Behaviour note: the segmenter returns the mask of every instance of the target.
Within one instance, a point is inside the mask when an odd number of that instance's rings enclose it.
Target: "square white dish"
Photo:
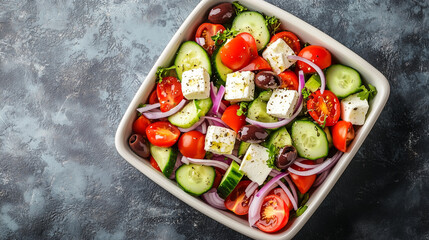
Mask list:
[[[356,69],[361,75],[365,83],[369,83],[377,87],[378,93],[370,103],[370,107],[365,123],[357,132],[356,137],[348,148],[348,152],[343,155],[331,172],[323,184],[312,193],[308,202],[308,209],[299,217],[290,221],[283,231],[272,234],[265,233],[255,228],[249,227],[247,221],[230,212],[218,210],[208,205],[203,201],[184,192],[174,181],[167,178],[151,166],[149,162],[135,155],[128,145],[128,139],[131,134],[131,127],[136,115],[136,109],[139,103],[145,102],[154,86],[156,78],[155,74],[158,66],[170,66],[177,50],[182,42],[192,39],[196,28],[204,21],[210,8],[221,2],[233,2],[226,0],[203,0],[196,6],[172,38],[148,74],[145,80],[137,92],[125,113],[118,127],[115,138],[115,143],[117,150],[122,157],[157,184],[192,207],[226,226],[252,238],[259,239],[290,239],[301,229],[318,207],[333,187],[360,147],[372,128],[380,114],[388,98],[390,90],[389,84],[386,78],[370,64],[349,49],[319,30],[287,12],[269,3],[259,0],[241,0],[240,2],[251,10],[255,10],[270,16],[277,16],[282,21],[282,28],[294,32],[302,41],[327,48],[338,62]]]

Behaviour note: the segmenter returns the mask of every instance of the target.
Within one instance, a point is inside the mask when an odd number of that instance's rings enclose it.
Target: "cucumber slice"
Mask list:
[[[267,113],[267,102],[266,102],[259,98],[256,98],[255,100],[250,103],[248,110],[247,117],[253,120],[263,122],[278,122],[277,118],[272,116]]]
[[[218,47],[218,48],[213,55],[213,59],[214,67],[216,75],[219,79],[223,81],[223,84],[227,83],[226,82],[227,74],[232,73],[233,71],[224,65],[221,61],[220,51],[221,47]]]
[[[325,132],[316,124],[308,120],[296,120],[292,125],[292,139],[294,147],[296,148],[299,155],[300,156],[307,159],[314,160],[327,156],[329,151],[329,144]]]
[[[243,141],[241,142],[240,143],[238,150],[238,156],[242,156],[245,155],[245,154],[247,150],[251,144],[252,143],[248,143]]]
[[[282,127],[270,134],[269,138],[266,144],[267,147],[271,146],[269,145],[273,145],[277,148],[282,148],[286,146],[287,145],[292,145],[292,141],[291,137],[286,128],[287,127]]]
[[[259,98],[264,101],[267,102],[268,102],[273,92],[272,90],[266,90],[268,91],[264,91],[259,94],[258,98]]]
[[[231,193],[238,184],[243,176],[244,174],[243,172],[239,170],[239,165],[234,161],[233,161],[225,173],[225,174],[222,179],[217,190],[220,197],[224,199]]]
[[[318,90],[321,85],[321,80],[319,75],[317,74],[313,74],[310,78],[305,84],[305,89],[306,87],[309,91],[314,92]]]
[[[150,151],[153,158],[154,158],[162,172],[166,177],[170,177],[173,171],[176,161],[177,156],[177,152],[174,148],[170,147],[171,148],[164,147],[160,147],[150,144]]]
[[[255,38],[258,51],[262,50],[270,41],[270,33],[266,25],[264,16],[258,12],[250,11],[246,11],[248,12],[243,12],[236,17],[233,22],[232,26],[232,30],[236,30],[240,33],[245,32],[249,33]]]
[[[205,116],[212,107],[212,102],[211,98],[207,98],[205,99],[195,100],[195,103],[197,107],[198,111],[198,116],[200,117]]]
[[[189,102],[183,109],[176,113],[168,117],[169,122],[174,125],[183,128],[188,128],[192,126],[194,124],[199,121],[200,118],[198,109],[196,103],[195,99],[194,101]]]
[[[326,82],[328,89],[332,91],[336,96],[340,98],[344,98],[352,94],[357,92],[362,83],[360,76],[358,72],[352,68],[340,64],[336,64],[329,67],[326,72]]]
[[[184,164],[176,170],[176,180],[179,186],[186,192],[192,194],[190,195],[198,196],[206,192],[212,188],[214,182],[215,176],[215,171],[213,167],[209,166],[205,166],[194,164],[190,164],[188,165]]]
[[[176,70],[177,76],[180,80],[183,72],[189,70],[197,68],[202,67],[211,75],[212,73],[210,60],[209,56],[205,50],[199,45],[193,41],[185,41],[180,47],[178,51],[174,63]]]

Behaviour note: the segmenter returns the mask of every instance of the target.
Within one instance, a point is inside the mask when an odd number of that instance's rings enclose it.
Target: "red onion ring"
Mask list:
[[[305,85],[305,79],[304,74],[302,70],[300,70],[299,73],[299,85],[298,89],[299,97],[296,105],[294,110],[297,111],[297,110],[301,104],[303,100],[303,98],[302,91]]]
[[[217,114],[219,111],[220,104],[223,97],[225,93],[225,87],[222,85],[221,85],[215,98],[216,99],[212,99],[213,103],[213,106],[211,110],[214,114]]]
[[[176,113],[182,109],[187,102],[184,98],[178,105],[166,112],[148,112],[142,113],[146,118],[151,119],[155,119],[164,118],[172,115]]]
[[[312,169],[317,167],[321,165],[319,164],[312,165],[306,164],[304,164],[300,162],[295,161],[293,164],[299,167],[307,169]]]
[[[320,91],[323,95],[325,88],[326,82],[324,74],[322,70],[316,64],[305,58],[299,56],[293,55],[289,55],[287,58],[291,60],[295,60],[304,62],[309,65],[316,70],[316,71],[319,75],[321,80],[321,84]]]
[[[259,186],[258,183],[252,181],[246,188],[245,191],[245,196],[248,198],[252,195]]]
[[[235,161],[240,164],[241,164],[242,160],[239,158],[231,154],[223,154],[224,156],[229,158]]]
[[[204,118],[206,119],[220,123],[224,126],[221,127],[225,127],[229,128],[227,124],[226,126],[226,122],[225,124],[221,119],[214,117],[205,116]],[[219,126],[220,125],[214,124],[211,125]]]
[[[254,125],[265,128],[272,129],[281,127],[291,122],[292,121],[298,116],[302,109],[303,105],[302,102],[298,109],[289,119],[284,119],[280,121],[272,123],[268,123],[256,121],[248,118],[246,116],[246,121],[253,125]]]
[[[181,160],[183,163],[187,164],[191,163],[203,165],[207,166],[211,166],[220,168],[224,170],[227,170],[229,166],[229,165],[223,162],[218,161],[214,160],[206,159],[198,159],[190,158],[183,156]]]
[[[153,104],[149,104],[143,107],[139,108],[137,108],[137,112],[138,111],[141,113],[157,108],[161,107],[160,106],[160,103],[157,103]]]
[[[207,124],[204,120],[201,126],[202,127],[201,132],[202,134],[206,134],[207,130]]]
[[[330,172],[330,170],[329,170],[322,172],[316,179],[314,183],[313,182],[313,187],[317,187],[321,184],[322,184],[329,174]]]
[[[278,182],[277,182],[284,191],[288,197],[293,206],[294,210],[297,210],[298,208],[297,202],[296,201],[292,195],[292,194],[286,186],[280,179]]]
[[[292,192],[293,196],[295,200],[295,202],[299,203],[298,202],[298,196],[294,185],[288,176],[285,176],[284,178],[288,184]]]
[[[195,39],[195,40],[200,46],[204,46],[205,44],[205,39],[200,37],[198,38]]]
[[[333,157],[326,160],[321,164],[316,167],[309,170],[303,171],[299,171],[294,169],[290,167],[288,169],[289,172],[300,176],[308,176],[318,174],[328,169],[328,167],[333,166],[338,159],[339,159],[341,155],[341,153],[339,150]]]
[[[211,206],[219,209],[226,210],[228,209],[225,207],[224,200],[218,196],[217,191],[214,187],[207,192],[202,195],[203,199]]]

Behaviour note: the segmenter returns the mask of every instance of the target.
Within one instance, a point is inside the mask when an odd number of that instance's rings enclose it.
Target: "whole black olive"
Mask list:
[[[275,164],[278,168],[282,169],[286,169],[293,164],[297,157],[297,151],[294,146],[288,145],[281,150],[279,154]]]
[[[244,125],[238,132],[238,139],[249,143],[258,143],[262,142],[268,137],[268,133],[263,128],[253,125]]]
[[[145,158],[149,157],[150,155],[150,151],[149,146],[146,139],[141,135],[139,134],[134,134],[130,136],[129,141],[129,145],[132,150],[139,156]]]
[[[232,4],[230,3],[222,3],[218,5],[217,5],[211,9],[208,16],[208,20],[213,23],[220,24],[226,23],[230,21],[234,18],[235,12]]]
[[[257,87],[267,90],[268,89],[275,89],[279,87],[280,83],[279,77],[274,73],[270,71],[262,71],[258,73],[257,73],[255,77],[255,81],[254,81]]]

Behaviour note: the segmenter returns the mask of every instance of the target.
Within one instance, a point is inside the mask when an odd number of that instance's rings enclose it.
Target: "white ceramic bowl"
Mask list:
[[[186,193],[178,187],[175,181],[168,179],[152,167],[148,161],[141,158],[132,152],[128,145],[128,139],[131,134],[132,123],[136,117],[136,109],[139,103],[145,102],[155,84],[155,74],[158,66],[170,66],[180,43],[192,39],[196,28],[205,20],[209,10],[218,3],[232,0],[202,0],[187,18],[168,44],[154,65],[133,99],[121,121],[115,136],[115,145],[121,156],[140,171],[163,188],[189,205],[226,226],[252,238],[259,239],[291,239],[303,226],[315,211],[332,188],[362,144],[379,116],[389,96],[390,89],[387,79],[371,65],[352,51],[322,32],[287,12],[266,2],[259,0],[240,0],[241,3],[250,9],[258,11],[270,16],[276,16],[281,20],[283,28],[294,32],[302,41],[326,47],[340,63],[353,67],[360,73],[365,82],[374,85],[378,91],[376,97],[371,101],[365,124],[358,130],[355,138],[348,149],[348,152],[343,155],[322,185],[317,188],[311,195],[307,204],[309,208],[299,217],[291,220],[282,231],[272,234],[265,233],[255,228],[249,227],[248,222],[232,213],[215,209],[211,207],[201,200]]]

